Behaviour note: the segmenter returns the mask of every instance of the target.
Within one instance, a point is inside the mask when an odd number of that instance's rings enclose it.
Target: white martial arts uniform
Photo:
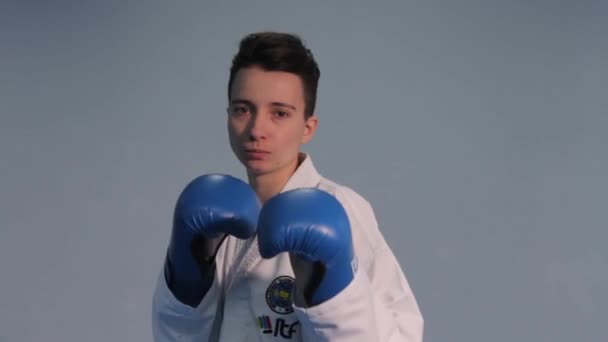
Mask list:
[[[277,341],[320,342],[324,341],[347,342],[421,342],[423,334],[423,319],[416,300],[397,261],[378,228],[373,210],[368,202],[353,190],[335,183],[321,176],[315,168],[308,154],[282,191],[305,187],[317,187],[334,195],[346,209],[351,225],[355,254],[358,260],[358,267],[353,281],[337,295],[323,303],[310,308],[301,308],[294,305],[291,299],[294,275],[288,253],[282,253],[271,259],[261,259],[256,236],[246,241],[230,236],[226,239],[218,251],[216,259],[217,267],[213,284],[197,309],[178,302],[167,287],[162,270],[159,275],[153,299],[152,319],[154,340],[158,342],[174,341],[252,342]]]

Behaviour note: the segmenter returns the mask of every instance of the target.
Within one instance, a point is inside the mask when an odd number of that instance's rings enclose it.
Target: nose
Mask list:
[[[252,141],[264,140],[267,136],[266,123],[265,116],[260,113],[255,113],[257,114],[252,115],[251,119],[249,123],[249,140]]]

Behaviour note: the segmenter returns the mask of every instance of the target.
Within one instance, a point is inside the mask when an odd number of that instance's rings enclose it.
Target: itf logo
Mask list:
[[[280,336],[286,339],[291,339],[297,331],[296,329],[299,324],[299,320],[293,323],[287,323],[284,319],[280,318],[276,319],[273,326],[273,320],[268,316],[265,315],[258,317],[258,323],[261,330],[263,334],[271,334],[274,336]]]

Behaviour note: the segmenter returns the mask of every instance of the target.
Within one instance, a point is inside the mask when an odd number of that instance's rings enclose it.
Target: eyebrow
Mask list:
[[[233,99],[235,100],[231,100],[231,104],[243,104],[251,107],[255,107],[255,106],[251,101],[243,99]],[[282,102],[272,102],[271,105],[273,106],[277,106],[289,108],[295,111],[297,111],[296,107],[292,105]]]
[[[272,102],[271,105],[276,106],[286,107],[292,109],[292,110],[297,111],[296,107],[292,105],[286,103],[280,102]]]
[[[249,106],[254,107],[253,103],[251,101],[240,99],[234,99],[236,100],[231,100],[230,103],[234,105],[235,104],[243,104]]]

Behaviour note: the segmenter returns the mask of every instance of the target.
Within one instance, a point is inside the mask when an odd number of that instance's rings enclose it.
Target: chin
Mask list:
[[[262,161],[256,160],[245,160],[241,163],[245,166],[248,174],[255,175],[261,175],[266,174],[272,171],[268,165]]]

